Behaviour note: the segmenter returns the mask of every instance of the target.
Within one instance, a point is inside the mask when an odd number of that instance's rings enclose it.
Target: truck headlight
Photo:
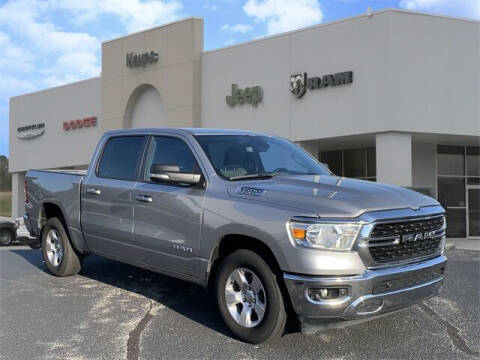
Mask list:
[[[328,223],[308,224],[293,222],[289,222],[287,225],[289,236],[292,242],[298,246],[310,248],[334,250],[343,250],[347,251],[351,249],[360,231],[361,224],[349,223]]]

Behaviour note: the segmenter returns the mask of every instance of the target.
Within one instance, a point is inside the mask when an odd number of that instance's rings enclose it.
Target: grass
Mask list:
[[[11,216],[11,212],[12,196],[11,192],[0,192],[0,216],[6,216],[10,217]]]

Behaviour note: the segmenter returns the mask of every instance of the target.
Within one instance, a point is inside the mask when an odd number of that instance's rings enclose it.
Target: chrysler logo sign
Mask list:
[[[144,67],[148,64],[157,62],[159,58],[157,53],[153,51],[149,51],[151,52],[147,52],[140,54],[138,54],[134,52],[127,53],[126,58],[126,66],[130,68],[140,67]]]
[[[38,124],[34,124],[21,127],[17,128],[17,137],[23,139],[31,139],[37,137],[41,135],[45,132],[45,123],[36,123]]]
[[[289,87],[290,91],[295,97],[300,98],[305,94],[307,88],[310,90],[336,86],[348,84],[353,82],[353,71],[346,71],[333,74],[327,74],[322,76],[316,77],[307,77],[307,73],[301,73],[290,75],[290,82]]]

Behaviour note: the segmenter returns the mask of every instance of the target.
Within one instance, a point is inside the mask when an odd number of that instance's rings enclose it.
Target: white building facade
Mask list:
[[[203,52],[203,19],[191,18],[102,43],[102,72],[100,77],[13,98],[10,102],[10,170],[13,174],[13,217],[23,214],[23,181],[27,169],[86,168],[98,140],[103,132],[110,129],[140,127],[198,127],[243,129],[273,133],[295,141],[328,165],[338,175],[411,187],[437,198],[447,210],[449,238],[480,238],[480,23],[476,21],[435,16],[397,10],[384,10],[369,16],[360,16],[211,51]]]

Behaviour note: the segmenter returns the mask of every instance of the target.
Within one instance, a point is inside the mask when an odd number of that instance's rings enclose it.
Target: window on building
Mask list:
[[[367,180],[376,181],[376,154],[375,147],[371,147],[367,148],[361,148],[340,150],[326,151],[321,152],[320,158],[322,162],[327,164],[332,172],[336,175]]]
[[[438,175],[450,175],[465,176],[465,169],[464,146],[451,146],[439,145],[437,148],[437,171]]]
[[[113,178],[121,180],[135,180],[137,172],[141,159],[144,142],[144,136],[125,136],[112,138],[108,141],[104,149],[100,163],[98,167],[97,174],[100,177]]]
[[[343,155],[341,150],[336,150],[334,151],[326,151],[321,153],[321,162],[326,164],[328,165],[330,170],[336,175],[338,175],[342,176],[343,172],[343,160],[342,162]]]
[[[466,158],[467,176],[472,177],[480,177],[480,147],[467,146],[466,151]]]
[[[465,195],[465,179],[460,177],[439,177],[438,182],[438,201],[445,207],[460,207],[465,208],[466,204]]]
[[[366,177],[366,149],[350,149],[348,150],[344,150],[344,171],[343,173],[345,177],[360,178]]]
[[[453,237],[480,236],[479,205],[478,195],[480,191],[480,147],[470,146],[461,146],[437,145],[437,197],[439,201],[446,210],[447,218],[447,237]]]

